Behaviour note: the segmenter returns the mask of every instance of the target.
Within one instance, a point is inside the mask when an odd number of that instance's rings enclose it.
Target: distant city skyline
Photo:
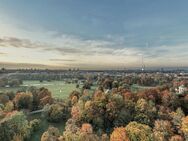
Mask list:
[[[179,1],[175,0],[117,0],[93,0],[34,0],[30,1],[20,0],[9,1],[5,0],[0,0],[0,67],[13,68],[42,68],[63,69],[69,68],[92,69],[110,69],[137,68],[142,67],[142,55],[145,67],[188,67],[188,10],[187,8],[188,0],[183,0]]]

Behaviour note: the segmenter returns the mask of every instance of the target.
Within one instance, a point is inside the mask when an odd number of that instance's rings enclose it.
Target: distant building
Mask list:
[[[188,89],[186,89],[188,88],[183,85],[180,85],[179,87],[175,89],[178,94],[185,94],[183,93],[187,92]]]

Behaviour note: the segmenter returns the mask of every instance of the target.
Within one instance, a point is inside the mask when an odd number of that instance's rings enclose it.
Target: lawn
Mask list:
[[[38,88],[43,87],[44,87],[50,90],[52,94],[53,97],[55,98],[59,98],[66,99],[70,93],[74,90],[80,91],[80,89],[76,88],[76,84],[68,84],[63,81],[53,81],[49,82],[45,81],[44,82],[34,81],[24,81],[24,85],[23,83],[22,87],[27,87],[34,86]]]
[[[63,81],[53,81],[49,82],[45,81],[44,82],[34,81],[23,81],[23,84],[20,86],[19,87],[0,88],[0,93],[3,92],[13,91],[15,92],[19,90],[27,89],[29,87],[34,86],[38,88],[43,87],[47,88],[47,90],[48,88],[50,92],[51,91],[53,97],[55,98],[59,98],[66,99],[70,93],[74,90],[80,91],[80,89],[78,88],[76,88],[76,84],[68,84]]]
[[[27,89],[29,87],[34,86],[38,88],[43,87],[47,88],[50,92],[51,91],[53,98],[56,98],[67,99],[70,93],[74,90],[76,90],[80,92],[81,90],[80,88],[76,88],[76,84],[71,84],[73,83],[68,84],[63,81],[53,81],[49,82],[45,81],[41,82],[37,81],[23,81],[23,84],[21,86],[12,88],[13,87],[9,88],[0,88],[0,93],[3,92],[13,91],[15,92],[19,90]],[[92,93],[96,87],[97,86],[92,86],[91,90],[88,92]],[[80,87],[82,87],[81,85]]]
[[[139,91],[141,91],[147,89],[155,88],[156,87],[148,86],[142,86],[135,84],[134,83],[131,87],[131,92],[136,93]]]

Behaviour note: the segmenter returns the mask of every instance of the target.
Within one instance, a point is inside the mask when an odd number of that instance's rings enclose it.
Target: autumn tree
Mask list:
[[[31,120],[29,123],[30,127],[33,132],[37,131],[39,129],[40,123],[41,121],[38,119],[33,119],[35,120]]]
[[[134,120],[138,122],[143,124],[152,125],[155,118],[156,118],[157,114],[157,110],[153,102],[151,101],[149,101],[149,102],[144,99],[139,99],[136,104],[135,106],[136,114],[134,118]]]
[[[5,106],[4,111],[6,112],[10,112],[14,110],[14,105],[12,101],[10,101],[6,103]]]
[[[184,134],[186,140],[188,140],[188,116],[187,116],[183,118],[182,117],[181,129]]]
[[[13,111],[14,112],[7,113],[5,117],[1,120],[0,121],[0,140],[3,141],[8,141],[12,140],[14,136],[19,135],[24,139],[28,139],[30,136],[30,127],[25,115],[21,112]]]
[[[32,110],[33,95],[30,93],[20,92],[22,93],[17,93],[13,101],[14,101],[15,105],[17,109],[28,109]]]
[[[44,115],[46,115],[48,121],[55,122],[59,122],[60,120],[65,119],[68,115],[66,108],[66,107],[59,104],[52,104],[51,106],[50,104],[48,108],[43,108],[47,110],[44,110]]]
[[[170,113],[170,117],[173,119],[171,120],[174,126],[173,126],[177,133],[178,131],[180,134],[181,129],[180,131],[181,125],[181,120],[184,116],[185,118],[185,115],[181,108],[178,108],[177,110]]]
[[[91,125],[92,124],[85,123],[83,124],[82,125],[82,126],[80,130],[79,141],[99,141],[99,137],[95,134],[93,133],[93,129]]]
[[[52,104],[53,102],[52,96],[50,91],[48,89],[44,88],[40,88],[38,94],[37,93],[37,98],[39,101],[39,108],[41,108],[47,104]]]
[[[179,135],[175,135],[171,137],[169,141],[184,141],[183,137]]]
[[[126,129],[128,136],[130,141],[153,141],[152,135],[152,131],[150,127],[146,125],[135,122],[131,122],[126,126],[125,130]]]
[[[43,133],[41,137],[41,141],[58,141],[58,139],[60,135],[59,130],[57,128],[53,127],[49,127],[47,131]]]
[[[65,126],[65,131],[63,133],[63,138],[64,140],[62,141],[75,141],[79,140],[80,130],[80,128],[76,125],[76,121],[73,119],[68,119]]]
[[[111,135],[110,136],[110,141],[129,141],[129,139],[125,128],[123,127],[117,127],[119,128],[114,128],[114,129]]]
[[[9,101],[9,97],[5,94],[0,94],[0,103],[5,104]]]
[[[172,124],[168,121],[162,120],[156,120],[154,125],[155,125],[153,129],[154,140],[157,141],[168,141],[171,137],[173,134]]]

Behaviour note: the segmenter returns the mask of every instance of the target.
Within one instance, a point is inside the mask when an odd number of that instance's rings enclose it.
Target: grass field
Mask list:
[[[49,82],[43,81],[45,82],[33,81],[24,81],[24,85],[23,83],[22,87],[27,87],[34,86],[38,88],[43,87],[47,88],[48,89],[52,92],[52,96],[55,98],[61,98],[66,99],[70,93],[74,90],[80,91],[81,90],[76,88],[76,84],[68,84],[63,81],[53,81]]]
[[[155,88],[156,87],[148,86],[140,86],[136,84],[133,84],[131,87],[131,92],[136,93],[139,91],[141,91],[147,89]]]
[[[44,82],[34,81],[23,81],[23,84],[21,86],[12,88],[0,88],[0,93],[3,92],[13,91],[15,92],[19,90],[27,89],[29,87],[34,86],[38,88],[43,87],[47,88],[50,92],[51,91],[53,97],[56,98],[66,99],[73,90],[81,91],[81,89],[77,88],[76,89],[76,84],[68,84],[63,81],[53,81],[49,82],[45,81]],[[90,91],[91,92],[93,92],[95,88],[95,86],[93,86]],[[82,87],[81,85],[80,87]]]

